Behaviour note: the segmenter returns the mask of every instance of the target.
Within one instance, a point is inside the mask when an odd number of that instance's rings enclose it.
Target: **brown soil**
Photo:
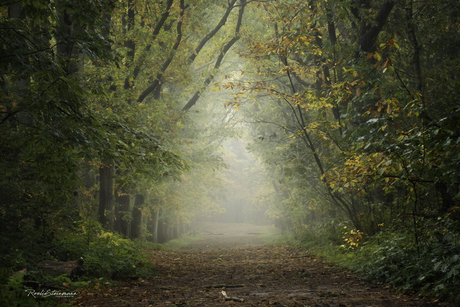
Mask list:
[[[196,250],[221,249],[257,247],[265,245],[263,238],[268,233],[275,231],[274,226],[266,226],[238,223],[214,223],[209,222],[196,225],[190,233],[191,236],[197,236],[202,239],[195,241],[190,245],[183,248],[185,250]]]
[[[80,306],[331,306],[453,306],[431,300],[423,300],[413,296],[399,294],[393,289],[362,281],[354,274],[308,255],[300,249],[292,249],[285,245],[265,246],[262,237],[272,227],[241,224],[224,224],[204,223],[196,228],[194,233],[202,238],[179,251],[156,251],[151,253],[152,261],[158,266],[159,274],[150,278],[123,282],[117,287],[90,288],[80,293],[74,304]]]

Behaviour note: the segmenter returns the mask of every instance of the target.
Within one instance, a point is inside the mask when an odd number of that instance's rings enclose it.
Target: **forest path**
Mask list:
[[[448,306],[450,305],[422,300],[412,296],[401,295],[387,288],[361,281],[355,274],[338,268],[309,255],[299,249],[294,249],[284,245],[268,246],[263,244],[262,234],[270,231],[270,227],[241,224],[225,224],[221,225],[211,223],[195,230],[201,239],[178,251],[156,251],[151,254],[152,260],[158,268],[159,274],[151,278],[122,282],[119,286],[96,289],[81,294],[74,304],[80,306],[330,306]],[[231,299],[226,300],[222,290]]]

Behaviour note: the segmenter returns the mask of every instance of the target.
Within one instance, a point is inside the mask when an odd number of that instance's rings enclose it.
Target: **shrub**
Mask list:
[[[414,234],[410,232],[396,231],[389,229],[383,230],[371,237],[363,238],[363,234],[356,230],[347,232],[346,230],[350,224],[345,221],[330,221],[309,227],[302,234],[297,236],[298,240],[289,242],[302,246],[311,253],[329,260],[349,269],[357,271],[366,278],[374,282],[390,284],[402,291],[411,290],[419,291],[420,296],[429,296],[451,301],[460,304],[460,242],[460,235],[449,219],[439,219],[434,221],[425,221],[423,235],[419,235],[419,245],[415,243]]]
[[[372,280],[390,284],[402,290],[420,290],[420,294],[426,296],[432,296],[443,299],[447,299],[457,303],[460,303],[460,294],[458,290],[460,287],[460,238],[457,234],[452,233],[442,239],[432,238],[416,246],[413,242],[413,237],[409,234],[402,234],[396,235],[382,242],[381,246],[365,256],[361,255],[360,260],[363,265],[360,270],[363,275]]]
[[[150,263],[140,247],[136,247],[133,241],[124,238],[118,234],[101,230],[88,241],[88,237],[84,235],[71,235],[63,234],[58,240],[62,243],[59,252],[62,258],[73,259],[83,257],[84,261],[84,266],[89,276],[96,277],[104,277],[116,279],[154,274],[154,266]]]

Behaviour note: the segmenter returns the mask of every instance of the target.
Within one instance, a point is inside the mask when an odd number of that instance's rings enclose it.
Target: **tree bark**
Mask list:
[[[115,231],[116,231],[128,237],[130,232],[129,226],[132,218],[130,208],[130,196],[127,186],[122,186],[117,189],[115,197],[116,208],[115,213],[116,211],[115,218]]]
[[[156,209],[156,210],[151,209],[150,213],[151,215],[151,219],[148,223],[149,227],[148,228],[151,234],[151,241],[156,242],[158,242],[158,238],[159,222],[158,224],[159,219],[160,209]]]
[[[359,45],[361,50],[369,53],[374,52],[377,46],[376,45],[377,38],[379,34],[383,28],[392,9],[395,3],[393,0],[389,0],[391,1],[387,1],[381,6],[373,24],[368,26],[363,26],[362,34],[359,41]],[[366,24],[371,24],[366,21],[365,20]]]
[[[131,239],[139,238],[141,236],[142,232],[142,223],[143,217],[141,209],[143,207],[144,203],[144,195],[140,194],[136,194],[135,199],[134,205],[132,210],[132,214],[131,233],[130,235]]]
[[[193,54],[189,56],[188,60],[189,64],[193,62],[201,50],[210,39],[224,26],[227,20],[229,15],[235,6],[236,0],[230,0],[226,11],[221,19],[214,29],[207,34],[200,42],[196,49],[194,50]]]
[[[108,230],[113,230],[113,172],[113,162],[104,162],[99,169],[99,182],[100,186],[99,197],[99,208],[98,213],[99,217],[99,221],[104,228]]]
[[[78,61],[76,58],[77,54],[74,45],[74,34],[72,29],[80,29],[84,26],[74,24],[68,11],[63,8],[68,5],[65,0],[61,0],[57,2],[57,6],[59,14],[59,26],[57,29],[57,55],[59,59],[63,59],[65,62],[65,70],[68,76],[75,74],[79,69],[78,65]]]

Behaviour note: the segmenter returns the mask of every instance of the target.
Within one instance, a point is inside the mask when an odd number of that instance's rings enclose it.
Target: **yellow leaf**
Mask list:
[[[390,114],[391,114],[391,106],[389,103],[387,106],[387,113]]]

